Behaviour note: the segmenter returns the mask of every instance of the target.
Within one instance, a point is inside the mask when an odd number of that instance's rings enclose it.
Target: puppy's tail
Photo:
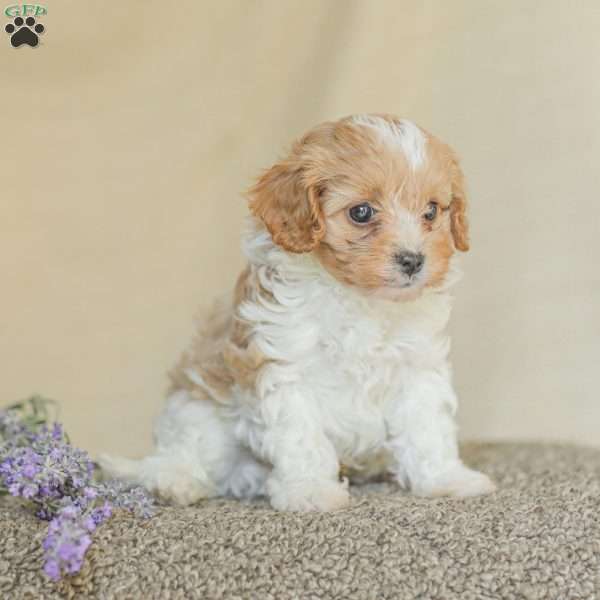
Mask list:
[[[169,502],[184,506],[191,504],[201,499],[216,495],[215,487],[204,470],[198,465],[189,465],[176,457],[154,455],[138,460],[115,457],[103,454],[99,457],[98,462],[104,475],[109,478],[114,478],[130,484],[144,487],[150,492]]]
[[[114,457],[106,454],[101,454],[98,459],[98,463],[102,471],[103,475],[107,478],[114,478],[131,484],[142,485],[141,477],[142,473],[142,460],[135,460],[118,457]]]

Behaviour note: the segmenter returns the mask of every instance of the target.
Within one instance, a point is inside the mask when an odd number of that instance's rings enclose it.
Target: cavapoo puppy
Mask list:
[[[103,457],[100,463],[109,474],[143,486],[177,504],[189,504],[203,498],[225,495],[243,498],[266,495],[275,509],[297,511],[329,511],[349,503],[348,480],[340,477],[340,469],[358,481],[388,473],[402,486],[421,496],[469,496],[491,492],[495,487],[488,477],[465,466],[459,458],[454,417],[457,405],[448,362],[449,341],[445,331],[451,308],[450,288],[457,278],[455,252],[468,250],[465,190],[462,173],[455,153],[444,143],[411,122],[386,115],[358,115],[320,124],[294,143],[288,156],[267,170],[249,192],[250,223],[242,244],[248,263],[230,297],[214,309],[171,374],[171,386],[166,406],[156,424],[154,454],[140,460]]]

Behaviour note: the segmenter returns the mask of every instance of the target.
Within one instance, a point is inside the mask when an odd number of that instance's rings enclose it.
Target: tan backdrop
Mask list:
[[[1,398],[4,403],[36,391],[58,399],[73,440],[95,452],[103,448],[134,455],[149,447],[151,420],[162,402],[167,370],[188,341],[195,310],[231,284],[242,263],[238,241],[246,206],[239,194],[291,139],[318,121],[361,111],[391,112],[414,119],[454,145],[463,158],[471,189],[472,251],[466,259],[452,324],[455,373],[462,404],[460,418],[463,436],[482,438],[557,438],[599,444],[600,405],[596,383],[600,354],[599,192],[600,186],[600,5],[595,1],[362,1],[80,2],[62,0],[47,3],[46,30],[39,48],[10,48],[7,35],[0,31],[1,198],[0,231],[0,330]]]

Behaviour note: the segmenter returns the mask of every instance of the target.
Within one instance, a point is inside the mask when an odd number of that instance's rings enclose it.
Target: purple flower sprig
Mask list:
[[[154,503],[143,488],[131,488],[118,481],[98,482],[95,478],[95,466],[88,453],[71,445],[61,425],[57,423],[49,424],[51,402],[37,396],[0,411],[0,492],[19,498],[34,510],[37,517],[49,522],[47,535],[43,542],[45,564],[44,571],[52,580],[59,580],[62,576],[75,574],[81,569],[85,555],[91,543],[91,535],[95,529],[110,517],[115,509],[124,509],[144,518],[153,515]]]

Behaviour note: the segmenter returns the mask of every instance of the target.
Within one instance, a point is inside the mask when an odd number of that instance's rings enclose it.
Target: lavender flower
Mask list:
[[[148,518],[153,515],[155,509],[153,500],[144,488],[140,487],[131,487],[118,480],[111,480],[97,487],[98,492],[111,503],[114,508],[123,509],[132,513],[136,516],[144,518]]]
[[[94,468],[93,463],[87,453],[72,446],[66,441],[60,425],[55,424],[51,429],[43,425],[36,434],[21,437],[21,444],[24,440],[27,445],[14,445],[9,441],[6,453],[0,452],[0,477],[11,495],[30,500],[36,505],[38,517],[47,519],[51,518],[56,509],[56,501],[66,496],[77,497],[93,475]]]
[[[43,544],[45,560],[44,571],[51,579],[57,580],[65,574],[70,575],[80,570],[94,530],[111,516],[114,509],[124,509],[144,518],[153,514],[153,501],[142,488],[128,488],[123,483],[115,481],[100,483],[94,479],[94,465],[87,453],[71,445],[60,424],[47,425],[49,403],[39,398],[33,398],[0,412],[0,491],[20,498],[34,509],[39,518],[49,521],[48,532]]]
[[[83,521],[80,509],[74,506],[67,506],[59,510],[56,517],[49,523],[47,535],[42,544],[45,554],[44,572],[55,581],[61,578],[62,573],[73,574],[78,572],[81,568],[85,554],[91,543],[90,533],[96,528],[88,528]]]

